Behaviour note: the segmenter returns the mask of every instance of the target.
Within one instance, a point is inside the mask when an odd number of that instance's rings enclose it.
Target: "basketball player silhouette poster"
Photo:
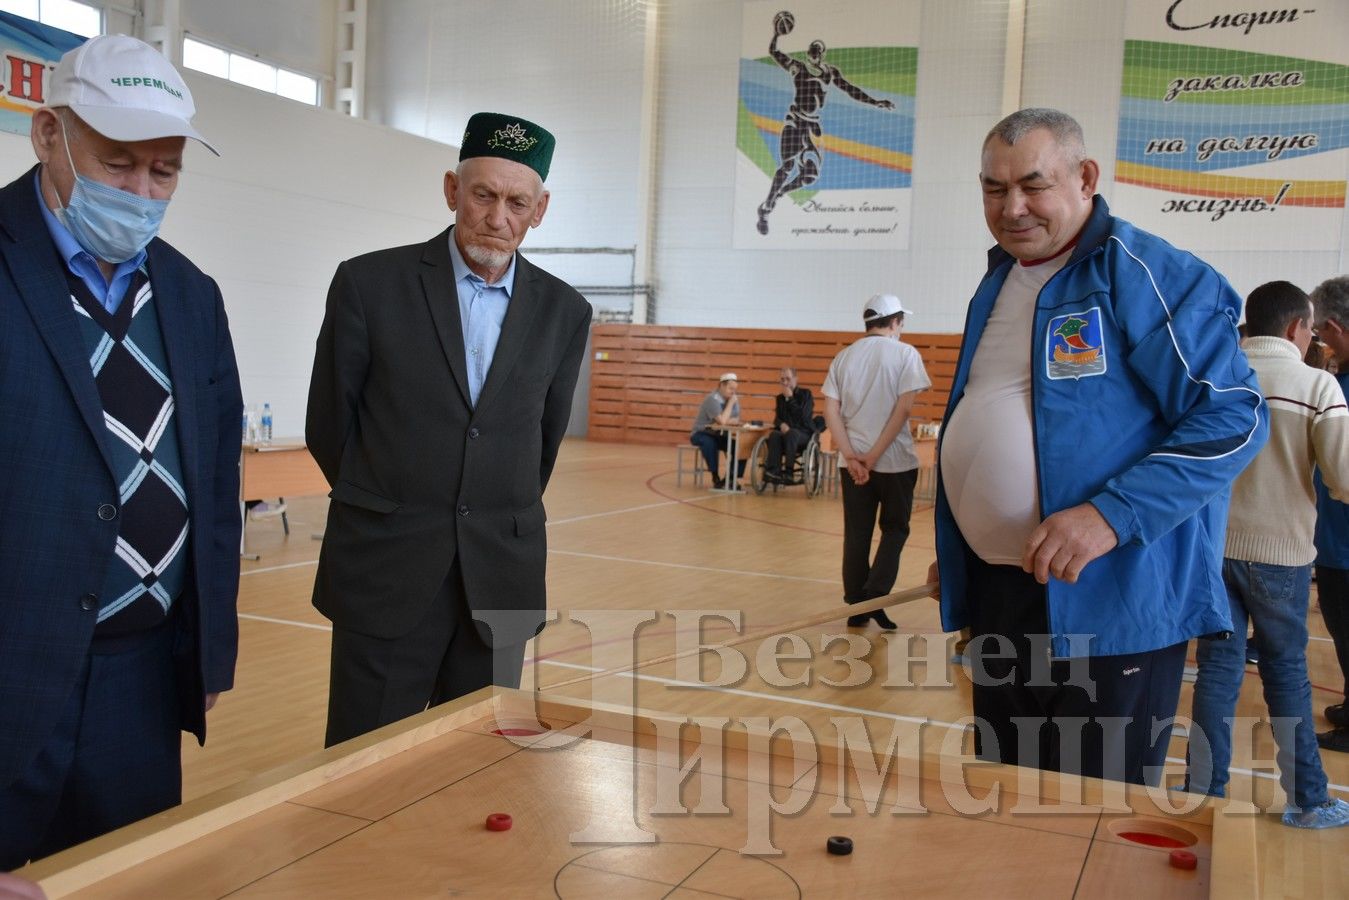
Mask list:
[[[734,247],[741,249],[905,249],[908,245],[920,3],[856,3],[770,1],[744,4],[737,129]]]

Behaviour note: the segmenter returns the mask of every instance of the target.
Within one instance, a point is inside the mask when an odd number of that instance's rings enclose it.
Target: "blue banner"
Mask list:
[[[0,92],[0,130],[21,134],[29,134],[32,112],[47,103],[48,82],[55,64],[64,53],[82,43],[84,37],[5,12],[0,11]]]

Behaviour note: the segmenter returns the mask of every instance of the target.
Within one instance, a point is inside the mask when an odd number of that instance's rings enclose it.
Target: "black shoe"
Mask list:
[[[881,629],[887,631],[896,631],[898,626],[888,616],[884,610],[877,610],[871,615]]]
[[[878,610],[871,613],[849,616],[847,621],[848,627],[865,627],[869,621],[875,621],[882,630],[891,631],[897,630],[897,626],[886,614],[883,610]]]
[[[1328,750],[1338,752],[1349,753],[1349,728],[1340,727],[1330,731],[1322,733],[1316,735],[1318,746],[1323,750]]]
[[[764,475],[764,482],[771,484],[781,483],[781,477],[778,472],[775,471],[765,470]]]
[[[1259,658],[1258,650],[1252,645],[1248,644],[1245,654],[1245,662],[1250,665],[1257,665]]]
[[[725,485],[725,480],[718,476],[713,476],[713,485],[715,489],[723,489]]]
[[[1324,711],[1325,718],[1333,725],[1340,729],[1349,728],[1349,713],[1346,712],[1346,705],[1343,703],[1326,707]]]

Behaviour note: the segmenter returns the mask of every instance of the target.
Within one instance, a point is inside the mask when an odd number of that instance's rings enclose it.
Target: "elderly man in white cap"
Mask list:
[[[899,341],[907,311],[896,295],[876,294],[863,305],[864,336],[839,353],[831,363],[823,388],[826,422],[838,449],[845,523],[842,571],[845,603],[854,604],[890,594],[896,580],[901,552],[907,539],[919,461],[914,450],[908,419],[916,393],[932,385],[917,349]],[[848,626],[861,628],[871,619],[887,631],[896,627],[883,610],[871,614],[849,617]],[[878,518],[882,534],[873,559],[871,555],[872,537]]]
[[[95,37],[62,57],[50,78],[47,106],[34,112],[30,138],[40,164],[4,187],[0,199],[0,401],[6,423],[0,437],[0,695],[0,870],[9,869],[175,805],[181,798],[180,730],[204,737],[206,712],[232,683],[237,643],[238,461],[242,404],[238,375],[221,295],[215,283],[156,235],[181,171],[186,137],[206,144],[190,123],[196,109],[186,84],[162,55],[133,37]]]
[[[714,487],[720,489],[726,483],[720,474],[719,453],[727,449],[729,440],[726,432],[713,430],[714,425],[739,424],[741,411],[737,394],[738,378],[735,372],[726,372],[720,376],[718,388],[705,397],[699,408],[690,437],[691,443],[700,449],[713,479]],[[744,465],[741,461],[738,472],[743,473]]]

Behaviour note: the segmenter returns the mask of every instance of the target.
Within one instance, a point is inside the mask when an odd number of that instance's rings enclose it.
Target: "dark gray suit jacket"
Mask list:
[[[570,414],[572,396],[589,333],[591,305],[572,288],[517,255],[514,287],[494,357],[476,407],[470,406],[462,332],[446,230],[428,242],[374,252],[340,263],[330,288],[325,319],[318,339],[307,412],[306,441],[333,489],[314,593],[314,606],[337,625],[372,637],[391,638],[408,633],[424,616],[457,557],[471,607],[475,610],[528,610],[534,612],[511,635],[498,635],[496,643],[523,641],[542,627],[545,604],[545,514],[542,500]],[[490,630],[478,623],[483,639],[491,640]]]

